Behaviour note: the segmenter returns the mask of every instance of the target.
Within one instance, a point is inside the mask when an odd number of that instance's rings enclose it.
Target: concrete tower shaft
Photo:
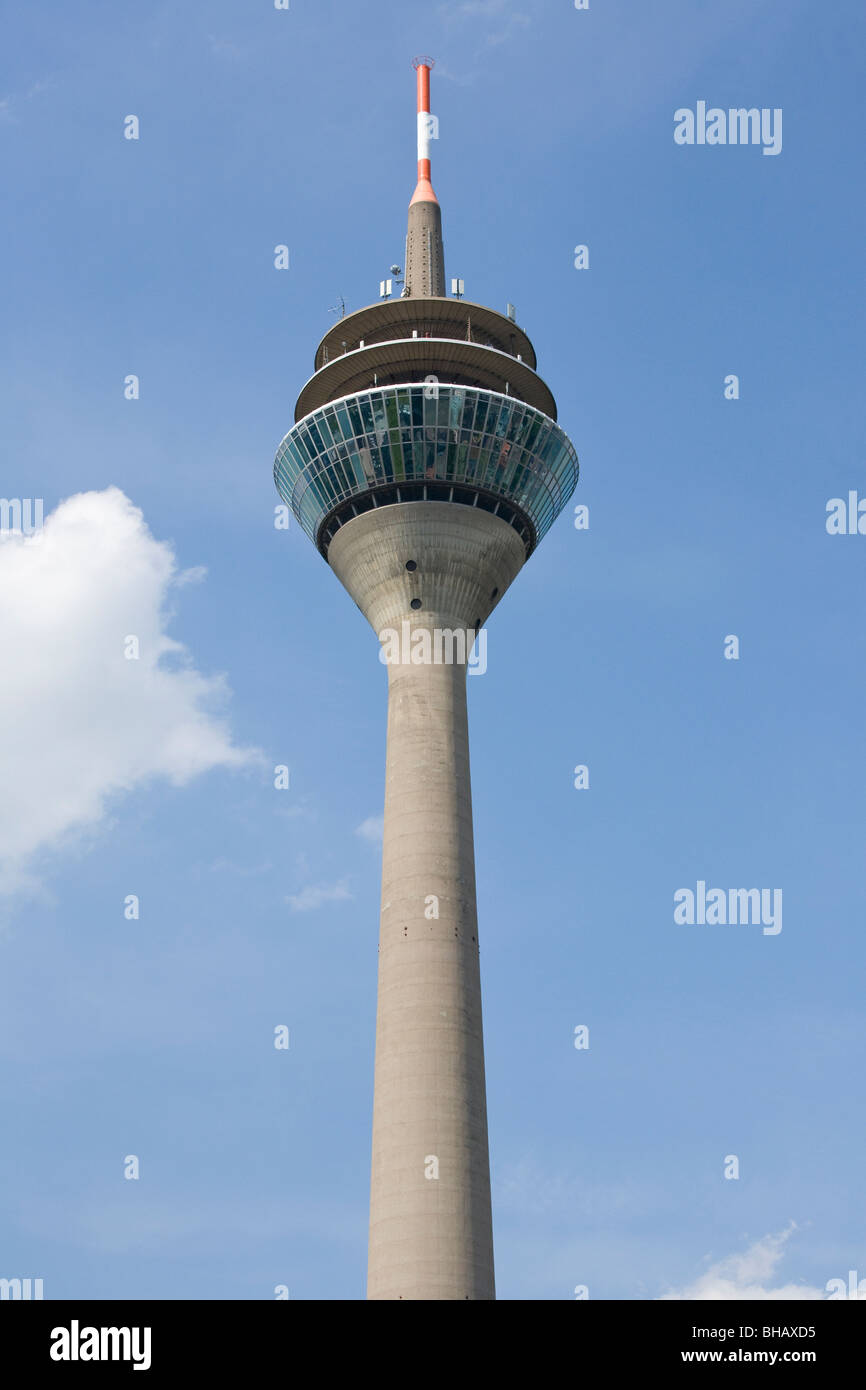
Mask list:
[[[330,545],[329,563],[381,639],[386,632],[428,634],[434,654],[438,636],[460,632],[464,644],[442,645],[458,659],[415,663],[407,646],[388,667],[388,718],[368,1276],[368,1299],[482,1300],[495,1298],[487,1124],[466,695],[466,655],[474,634],[522,567],[526,550],[515,531],[495,515],[448,503],[418,502],[376,509],[343,525]]]
[[[444,296],[446,292],[441,211],[438,201],[416,201],[409,206],[406,248],[405,284],[408,298]]]
[[[343,525],[331,541],[327,561],[377,634],[409,620],[414,628],[477,630],[484,623],[505,593],[526,559],[525,547],[517,532],[497,516],[473,507],[429,500],[382,506],[362,514]]]

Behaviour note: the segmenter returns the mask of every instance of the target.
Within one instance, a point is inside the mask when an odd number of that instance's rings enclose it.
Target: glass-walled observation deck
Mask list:
[[[512,397],[479,388],[431,383],[387,386],[358,393],[331,402],[301,419],[286,435],[276,455],[274,474],[279,494],[324,555],[332,531],[369,507],[423,498],[477,505],[498,513],[523,534],[529,554],[570,499],[578,478],[578,460],[573,446],[558,425],[541,411]]]

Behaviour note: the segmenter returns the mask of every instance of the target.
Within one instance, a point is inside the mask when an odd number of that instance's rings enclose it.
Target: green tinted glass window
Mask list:
[[[314,538],[327,513],[347,498],[403,480],[462,483],[515,503],[531,520],[540,539],[569,498],[577,480],[577,459],[569,440],[554,422],[522,401],[477,388],[438,383],[372,389],[327,405],[294,425],[278,450],[273,473],[281,496],[291,506],[305,531]]]

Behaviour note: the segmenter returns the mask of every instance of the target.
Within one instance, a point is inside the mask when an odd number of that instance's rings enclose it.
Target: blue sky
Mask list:
[[[415,171],[414,53],[433,54],[434,184],[443,207],[447,274],[465,277],[467,298],[517,310],[580,458],[588,531],[561,517],[489,623],[487,672],[469,685],[498,1295],[510,1299],[639,1298],[756,1290],[810,1293],[866,1264],[863,1197],[863,573],[866,537],[826,534],[827,500],[866,490],[862,404],[862,14],[858,6],[736,0],[723,6],[510,0],[421,4],[292,0],[289,12],[233,0],[121,7],[92,0],[70,9],[8,7],[0,96],[3,188],[2,496],[44,499],[45,535],[0,542],[3,786],[0,922],[0,1277],[43,1277],[46,1297],[268,1298],[284,1283],[294,1299],[360,1299],[365,1281],[386,682],[372,633],[299,528],[274,530],[272,460],[340,294],[351,311],[371,301],[402,248]],[[783,109],[783,150],[676,145],[673,112],[697,104]],[[697,884],[783,889],[783,930],[674,924],[673,894]],[[141,636],[140,660],[123,660],[126,635]],[[274,765],[291,767],[290,789],[274,790]],[[122,138],[127,114],[140,117],[140,140]],[[590,767],[589,790],[572,787],[577,763]],[[276,1025],[291,1029],[288,1052],[273,1049]],[[127,374],[140,377],[140,400],[123,398]],[[273,247],[285,243],[292,265],[275,271]],[[590,268],[574,270],[575,245],[589,246]],[[724,659],[726,635],[739,636],[740,660]],[[139,1156],[139,1181],[122,1176],[128,1154]]]

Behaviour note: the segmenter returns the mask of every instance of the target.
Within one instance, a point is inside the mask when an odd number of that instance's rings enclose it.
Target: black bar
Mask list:
[[[387,1380],[403,1382],[410,1377],[406,1339],[423,1339],[423,1359],[415,1374],[430,1386],[438,1353],[443,1359],[443,1373],[453,1376],[456,1345],[446,1335],[453,1330],[460,1337],[461,1361],[489,1359],[491,1373],[499,1359],[489,1334],[497,1332],[515,1378],[520,1378],[519,1362],[510,1360],[513,1353],[534,1363],[533,1386],[547,1380],[538,1370],[564,1357],[574,1376],[595,1381],[633,1371],[662,1376],[675,1369],[700,1376],[707,1368],[773,1370],[797,1365],[825,1378],[832,1373],[862,1374],[866,1307],[859,1301],[701,1302],[574,1301],[567,1310],[542,1315],[540,1305],[519,1303],[500,1325],[494,1304],[483,1315],[494,1320],[477,1325],[462,1302],[458,1324],[442,1323],[443,1312],[407,1322],[407,1306],[382,1323],[383,1310],[364,1303],[315,1303],[302,1301],[188,1301],[3,1301],[0,1306],[3,1365],[15,1364],[18,1377],[47,1373],[52,1380],[71,1376],[138,1375],[142,1385],[191,1372],[195,1387],[271,1369],[297,1384],[309,1384],[312,1355],[315,1380],[331,1380],[343,1356],[354,1381],[377,1374],[374,1356]],[[374,1350],[372,1336],[384,1336],[387,1340]],[[106,1359],[89,1359],[93,1350]]]

